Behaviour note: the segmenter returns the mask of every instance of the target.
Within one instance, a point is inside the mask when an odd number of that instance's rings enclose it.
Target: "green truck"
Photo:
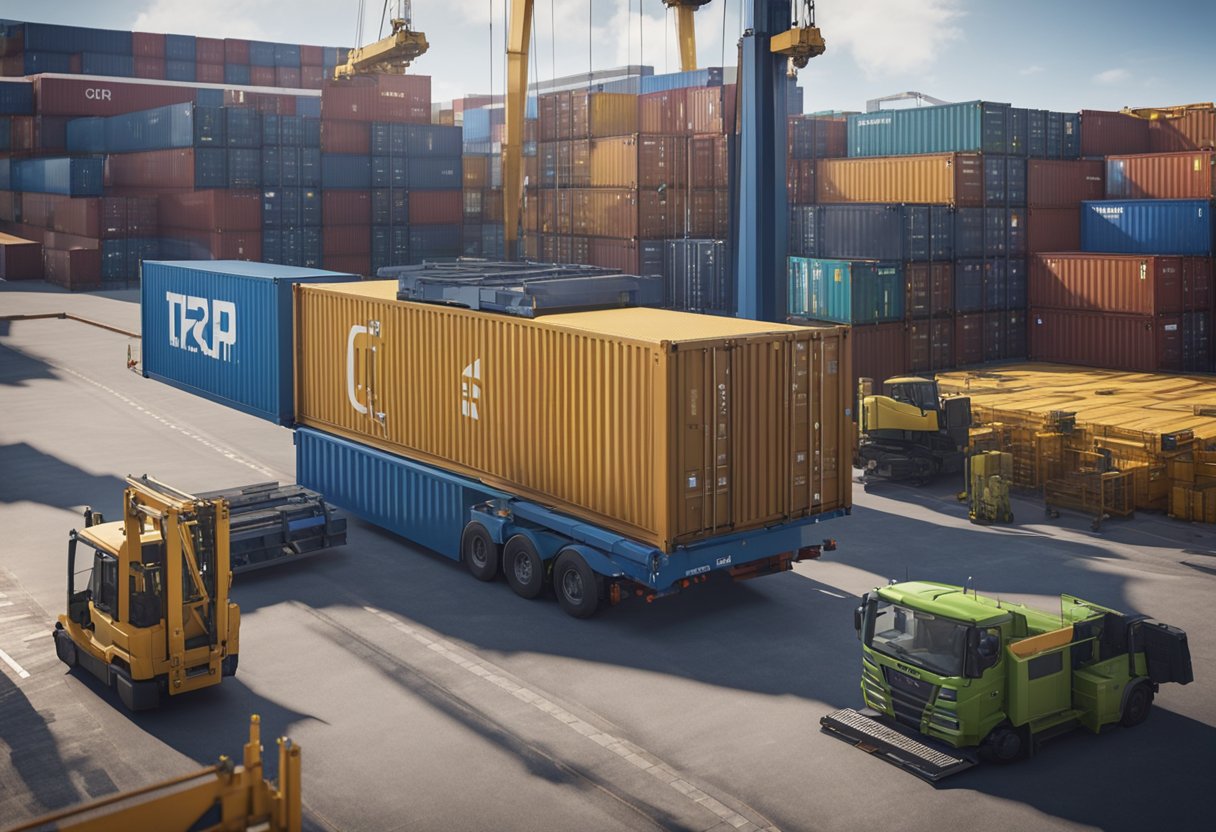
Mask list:
[[[854,614],[854,625],[862,644],[862,691],[866,710],[841,709],[820,719],[823,729],[932,782],[970,767],[983,759],[1009,761],[1030,755],[1041,740],[1081,725],[1095,733],[1114,722],[1129,727],[1145,721],[1160,683],[1188,684],[1193,678],[1186,632],[1142,616],[1129,615],[1064,594],[1058,612],[1047,612],[983,596],[960,587],[925,581],[894,583],[865,594]]]

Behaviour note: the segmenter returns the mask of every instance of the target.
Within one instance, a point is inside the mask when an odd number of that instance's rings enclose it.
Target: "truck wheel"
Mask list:
[[[473,576],[482,581],[492,581],[499,573],[499,554],[498,547],[486,528],[480,523],[473,521],[466,525],[461,537],[461,551],[464,562]]]
[[[572,550],[564,550],[558,555],[553,572],[553,583],[559,604],[566,613],[576,618],[588,618],[596,612],[599,604],[599,590],[598,579],[580,554]]]
[[[544,564],[531,540],[523,534],[516,534],[507,541],[503,549],[502,559],[504,576],[514,592],[522,598],[533,599],[540,595],[544,587]]]
[[[1002,725],[994,729],[985,740],[981,747],[981,753],[987,759],[995,762],[1004,763],[1013,762],[1024,755],[1026,748],[1024,732],[1009,725]]]
[[[1124,703],[1120,723],[1123,727],[1133,727],[1144,722],[1150,713],[1153,700],[1153,691],[1147,683],[1141,682],[1136,684],[1128,693]]]
[[[235,676],[237,670],[239,658],[239,654],[229,654],[222,659],[221,664],[221,673],[222,677],[226,677]]]

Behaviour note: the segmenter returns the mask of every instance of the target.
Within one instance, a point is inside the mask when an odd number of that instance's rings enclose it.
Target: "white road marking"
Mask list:
[[[0,624],[3,624],[19,620],[30,617],[31,613],[24,613],[20,614],[12,615],[0,618]]]
[[[25,636],[20,639],[24,642],[28,642],[38,638],[46,638],[50,637],[50,632],[46,629],[40,629]]]
[[[2,608],[12,606],[14,602],[10,601],[0,601],[0,608]]]
[[[24,669],[14,659],[1,649],[0,650],[0,660],[2,660],[14,670],[20,678],[24,679],[30,676],[29,672]]]
[[[823,594],[829,595],[829,596],[842,599],[847,597],[847,596],[819,588],[817,591]]]
[[[744,817],[680,777],[675,770],[647,751],[625,740],[604,732],[565,710],[545,697],[512,682],[502,674],[506,672],[485,660],[466,658],[457,646],[445,640],[435,640],[420,629],[411,626],[391,615],[369,606],[364,606],[365,611],[380,618],[427,648],[456,665],[494,685],[565,725],[575,732],[612,752],[639,769],[648,773],[686,798],[708,810],[736,829],[752,832],[760,828]],[[779,832],[774,826],[765,829]]]

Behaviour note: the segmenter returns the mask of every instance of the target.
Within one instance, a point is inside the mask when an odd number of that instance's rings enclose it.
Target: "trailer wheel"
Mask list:
[[[499,573],[499,555],[498,546],[484,526],[476,521],[471,521],[466,526],[461,537],[461,553],[466,566],[474,577],[482,581],[492,581]]]
[[[507,541],[503,549],[502,560],[504,574],[513,591],[522,598],[533,599],[539,596],[544,589],[545,575],[545,567],[531,540],[526,535],[516,534]]]
[[[576,551],[567,549],[558,554],[553,573],[553,583],[559,604],[566,613],[576,618],[588,618],[596,612],[599,604],[599,582],[597,577],[580,554]]]
[[[1149,684],[1142,682],[1135,684],[1128,693],[1123,706],[1120,724],[1125,727],[1133,727],[1144,722],[1150,713],[1153,700],[1153,692]]]

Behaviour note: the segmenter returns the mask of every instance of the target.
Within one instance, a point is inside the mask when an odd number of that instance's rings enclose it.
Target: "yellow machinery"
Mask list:
[[[301,750],[288,739],[278,739],[279,758],[277,783],[264,779],[259,716],[251,717],[249,742],[245,745],[243,763],[239,765],[225,755],[217,763],[194,773],[50,814],[13,828],[7,832],[30,832],[53,829],[63,832],[128,832],[132,830],[155,830],[162,832],[228,832],[257,829],[265,832],[299,832],[302,827],[301,776]]]
[[[862,378],[859,388],[859,436],[857,464],[869,476],[898,480],[926,481],[938,473],[958,473],[963,471],[971,419],[970,400],[964,397],[942,398],[935,380],[914,376],[890,378],[883,383],[883,395],[872,395],[872,380]]]
[[[789,58],[793,67],[805,68],[809,60],[825,53],[826,44],[814,22],[815,0],[795,0],[792,4],[795,14],[791,27],[784,32],[773,36],[770,43],[770,50],[775,54],[782,54]]]
[[[376,42],[350,50],[346,63],[335,67],[334,79],[344,79],[361,75],[384,74],[402,74],[408,65],[427,51],[429,47],[425,34],[412,28],[411,3],[407,0],[399,4],[398,16],[391,19],[391,35]]]
[[[984,451],[973,454],[967,458],[966,491],[959,497],[969,502],[969,517],[972,523],[986,525],[997,523],[1013,523],[1013,517],[1010,499],[1010,488],[1013,472],[1012,454],[998,451]]]
[[[229,505],[226,499],[193,497],[145,476],[127,479],[121,521],[104,523],[100,515],[86,511],[86,527],[69,536],[67,614],[60,615],[53,634],[58,657],[70,667],[83,667],[117,691],[122,702],[131,711],[157,707],[161,693],[175,695],[220,683],[222,677],[235,674],[239,658],[239,607],[230,601]],[[80,572],[90,574],[86,586],[76,589],[78,553],[92,562]]]
[[[693,15],[701,7],[708,4],[711,0],[663,0],[664,4],[675,11],[676,15],[681,64],[681,70],[686,72],[696,70],[697,64],[695,25]]]

